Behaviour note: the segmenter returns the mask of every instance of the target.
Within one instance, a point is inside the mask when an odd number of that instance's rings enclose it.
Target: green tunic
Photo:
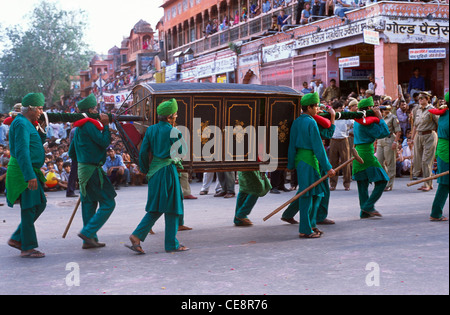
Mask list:
[[[45,153],[42,143],[42,139],[36,129],[30,121],[21,114],[18,114],[11,125],[9,133],[10,145],[11,163],[7,170],[6,183],[8,205],[12,207],[16,200],[20,197],[21,209],[28,209],[39,205],[46,204],[46,199],[43,188],[44,179],[40,170],[44,163]],[[32,179],[38,179],[38,189],[33,191],[29,190],[27,182]]]
[[[354,128],[354,143],[356,147],[356,150],[365,163],[362,164],[355,160],[353,164],[353,179],[357,181],[366,180],[370,182],[389,181],[389,178],[384,169],[375,156],[373,143],[378,139],[384,138],[390,135],[389,128],[383,119],[378,124],[376,123],[366,126],[355,121]]]
[[[42,139],[36,129],[28,119],[19,114],[14,120],[10,128],[10,146],[11,158],[8,166],[6,180],[6,192],[8,204],[11,208],[19,197],[20,198],[21,214],[21,223],[11,237],[11,239],[21,243],[21,251],[27,251],[39,247],[34,223],[40,216],[46,208],[46,199],[43,188],[43,183],[45,180],[40,169],[44,163],[45,153],[42,144]],[[29,190],[27,182],[37,178],[37,190]]]
[[[83,228],[81,232],[86,237],[98,240],[97,233],[107,221],[115,208],[115,201],[116,193],[113,186],[103,170],[102,166],[106,160],[106,149],[111,142],[109,127],[105,126],[102,132],[91,122],[86,122],[85,124],[77,128],[69,149],[69,155],[71,159],[78,162],[78,174],[80,186],[82,214],[83,220]]]
[[[78,174],[80,185],[81,201],[96,202],[115,198],[116,194],[114,188],[101,167],[106,160],[106,148],[109,146],[111,139],[109,127],[105,126],[103,132],[97,129],[95,125],[90,122],[86,123],[75,131],[74,137],[69,149],[69,156],[78,162]]]
[[[159,122],[158,124],[150,126],[147,130],[141,146],[139,159],[141,172],[148,174],[148,198],[146,208],[147,212],[169,213],[179,215],[183,215],[184,211],[183,196],[177,166],[178,162],[172,158],[176,152],[180,153],[185,152],[186,146],[181,133],[166,122]],[[149,162],[150,152],[152,157],[152,163]]]
[[[291,128],[290,141],[288,153],[288,169],[292,169],[296,168],[297,172],[299,188],[299,192],[304,190],[321,178],[321,172],[328,172],[332,167],[328,160],[322,141],[318,126],[315,120],[309,115],[304,114],[295,120]],[[323,182],[304,195],[296,202],[292,204],[297,206],[300,213],[300,219],[299,232],[302,234],[312,234],[316,224],[317,213],[322,199],[326,194],[329,189]],[[288,216],[293,217],[294,213]]]

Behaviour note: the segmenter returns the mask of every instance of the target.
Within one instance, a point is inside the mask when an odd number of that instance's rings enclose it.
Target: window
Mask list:
[[[173,7],[172,10],[172,18],[175,18],[177,14],[176,7]]]
[[[183,12],[187,11],[188,7],[188,0],[183,0]]]

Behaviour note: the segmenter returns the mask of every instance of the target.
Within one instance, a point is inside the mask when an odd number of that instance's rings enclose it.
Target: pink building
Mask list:
[[[184,81],[201,81],[248,83],[289,86],[301,90],[303,82],[309,82],[313,79],[321,79],[326,87],[331,79],[336,80],[344,95],[361,88],[368,89],[369,75],[374,75],[377,85],[376,94],[397,97],[399,84],[405,93],[414,68],[418,67],[425,78],[426,89],[441,97],[444,91],[449,89],[449,4],[385,1],[376,3],[348,12],[344,20],[336,16],[327,17],[305,25],[293,25],[275,34],[267,32],[271,16],[279,14],[281,8],[243,20],[239,24],[209,36],[198,37],[198,24],[203,21],[200,17],[209,15],[220,20],[229,7],[234,8],[235,1],[213,1],[212,7],[206,8],[196,5],[197,1],[178,1],[165,1],[165,43],[167,50],[166,59],[168,65],[172,65],[177,61],[182,64],[178,66],[181,73],[178,79]],[[187,33],[194,26],[196,36],[173,36],[175,32]],[[295,4],[282,8],[289,14],[295,15]],[[186,62],[182,57],[187,51],[190,55]],[[182,14],[177,15],[180,3]]]

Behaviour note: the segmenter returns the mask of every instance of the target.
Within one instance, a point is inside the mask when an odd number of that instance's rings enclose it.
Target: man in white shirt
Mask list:
[[[352,127],[353,123],[351,120],[335,120],[335,126],[336,128],[332,138],[330,141],[329,154],[329,160],[333,168],[333,169],[350,159],[350,147],[348,139],[349,135],[349,131]],[[346,191],[350,191],[351,175],[351,169],[349,165],[343,169],[343,184]],[[333,104],[333,108],[336,112],[343,112],[344,108],[343,102],[337,101]],[[330,178],[330,190],[335,190],[337,185],[338,179],[338,174],[335,176]]]

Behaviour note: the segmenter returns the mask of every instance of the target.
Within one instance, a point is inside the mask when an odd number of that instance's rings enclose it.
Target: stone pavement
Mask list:
[[[81,250],[81,240],[76,236],[82,226],[80,210],[66,239],[61,237],[77,200],[65,198],[65,192],[48,193],[48,208],[36,224],[40,248],[48,257],[37,260],[19,258],[18,251],[7,246],[6,242],[20,221],[19,208],[0,207],[0,294],[86,294],[224,295],[371,294],[449,294],[449,224],[429,222],[428,218],[435,191],[424,193],[405,186],[409,179],[396,179],[395,191],[385,193],[376,208],[385,216],[380,219],[360,220],[356,184],[352,182],[352,191],[344,192],[341,182],[331,196],[330,218],[336,220],[337,225],[320,227],[326,233],[321,239],[298,239],[298,226],[280,222],[281,213],[264,223],[261,219],[295,194],[294,193],[270,194],[259,201],[249,218],[255,223],[253,227],[233,227],[235,199],[214,198],[212,194],[185,201],[185,224],[194,229],[178,233],[179,241],[192,249],[188,252],[168,254],[164,250],[164,219],[160,219],[154,227],[155,235],[150,235],[142,246],[148,255],[138,256],[123,246],[143,216],[147,192],[146,186],[122,188],[118,193],[116,210],[99,234],[100,240],[108,245],[103,249]],[[200,184],[194,183],[191,190],[198,195]],[[6,202],[3,195],[0,202]]]

